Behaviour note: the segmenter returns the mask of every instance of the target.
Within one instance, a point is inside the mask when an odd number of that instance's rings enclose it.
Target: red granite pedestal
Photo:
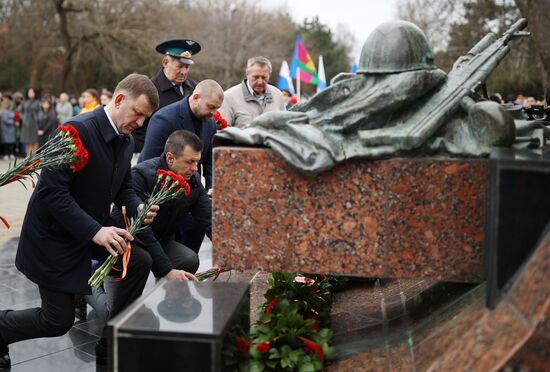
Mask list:
[[[268,271],[313,272],[365,277],[414,278],[418,277],[457,282],[479,282],[483,279],[482,260],[483,230],[485,213],[487,161],[482,159],[417,158],[368,161],[364,160],[349,161],[319,176],[312,178],[303,177],[289,167],[270,149],[231,147],[214,148],[214,176],[215,192],[213,204],[213,233],[214,261],[217,265],[230,266],[237,270],[256,269]]]

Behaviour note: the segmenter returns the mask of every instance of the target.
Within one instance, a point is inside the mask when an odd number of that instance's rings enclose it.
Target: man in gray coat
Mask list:
[[[249,59],[247,63],[246,74],[246,78],[239,84],[225,91],[223,104],[220,110],[220,113],[230,126],[235,126],[241,128],[247,127],[252,120],[265,112],[274,111],[285,111],[285,103],[284,98],[280,90],[274,86],[268,84],[272,71],[272,67],[271,62],[266,58],[261,56],[257,56]]]

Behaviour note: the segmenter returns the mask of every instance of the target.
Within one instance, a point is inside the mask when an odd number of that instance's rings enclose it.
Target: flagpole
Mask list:
[[[296,89],[297,95],[297,99],[299,103],[300,101],[300,88],[301,90],[300,81],[300,69],[301,68],[297,67],[296,72],[296,77],[297,91]]]

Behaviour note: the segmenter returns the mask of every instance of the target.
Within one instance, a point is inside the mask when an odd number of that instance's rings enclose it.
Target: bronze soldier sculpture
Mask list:
[[[447,153],[452,155],[469,156],[487,155],[493,146],[511,146],[515,138],[514,120],[503,107],[493,102],[478,102],[481,97],[478,92],[498,64],[510,50],[508,42],[518,36],[529,35],[521,31],[528,23],[522,18],[499,38],[490,33],[465,55],[459,58],[448,75],[434,66],[432,52],[422,31],[412,23],[401,21],[388,22],[378,27],[369,37],[363,46],[358,74],[344,74],[336,76],[330,87],[316,95],[308,102],[294,106],[291,111],[267,113],[256,118],[247,129],[228,128],[216,135],[216,144],[228,140],[239,143],[270,146],[300,172],[307,175],[315,175],[345,160],[358,157],[375,158],[417,154]]]

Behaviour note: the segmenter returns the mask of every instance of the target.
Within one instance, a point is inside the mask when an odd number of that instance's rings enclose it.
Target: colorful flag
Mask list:
[[[297,36],[294,49],[293,58],[291,62],[290,70],[290,74],[292,78],[296,78],[296,72],[299,67],[300,71],[300,81],[307,83],[313,84],[317,84],[318,79],[316,70],[313,62],[310,56],[302,42],[301,36]]]
[[[325,89],[326,87],[326,80],[324,66],[323,59],[322,55],[319,56],[318,67],[318,75],[317,92],[319,92]]]
[[[277,86],[280,90],[286,89],[287,90],[293,95],[295,94],[293,83],[290,74],[288,63],[284,60],[283,60],[280,71],[278,79]]]

